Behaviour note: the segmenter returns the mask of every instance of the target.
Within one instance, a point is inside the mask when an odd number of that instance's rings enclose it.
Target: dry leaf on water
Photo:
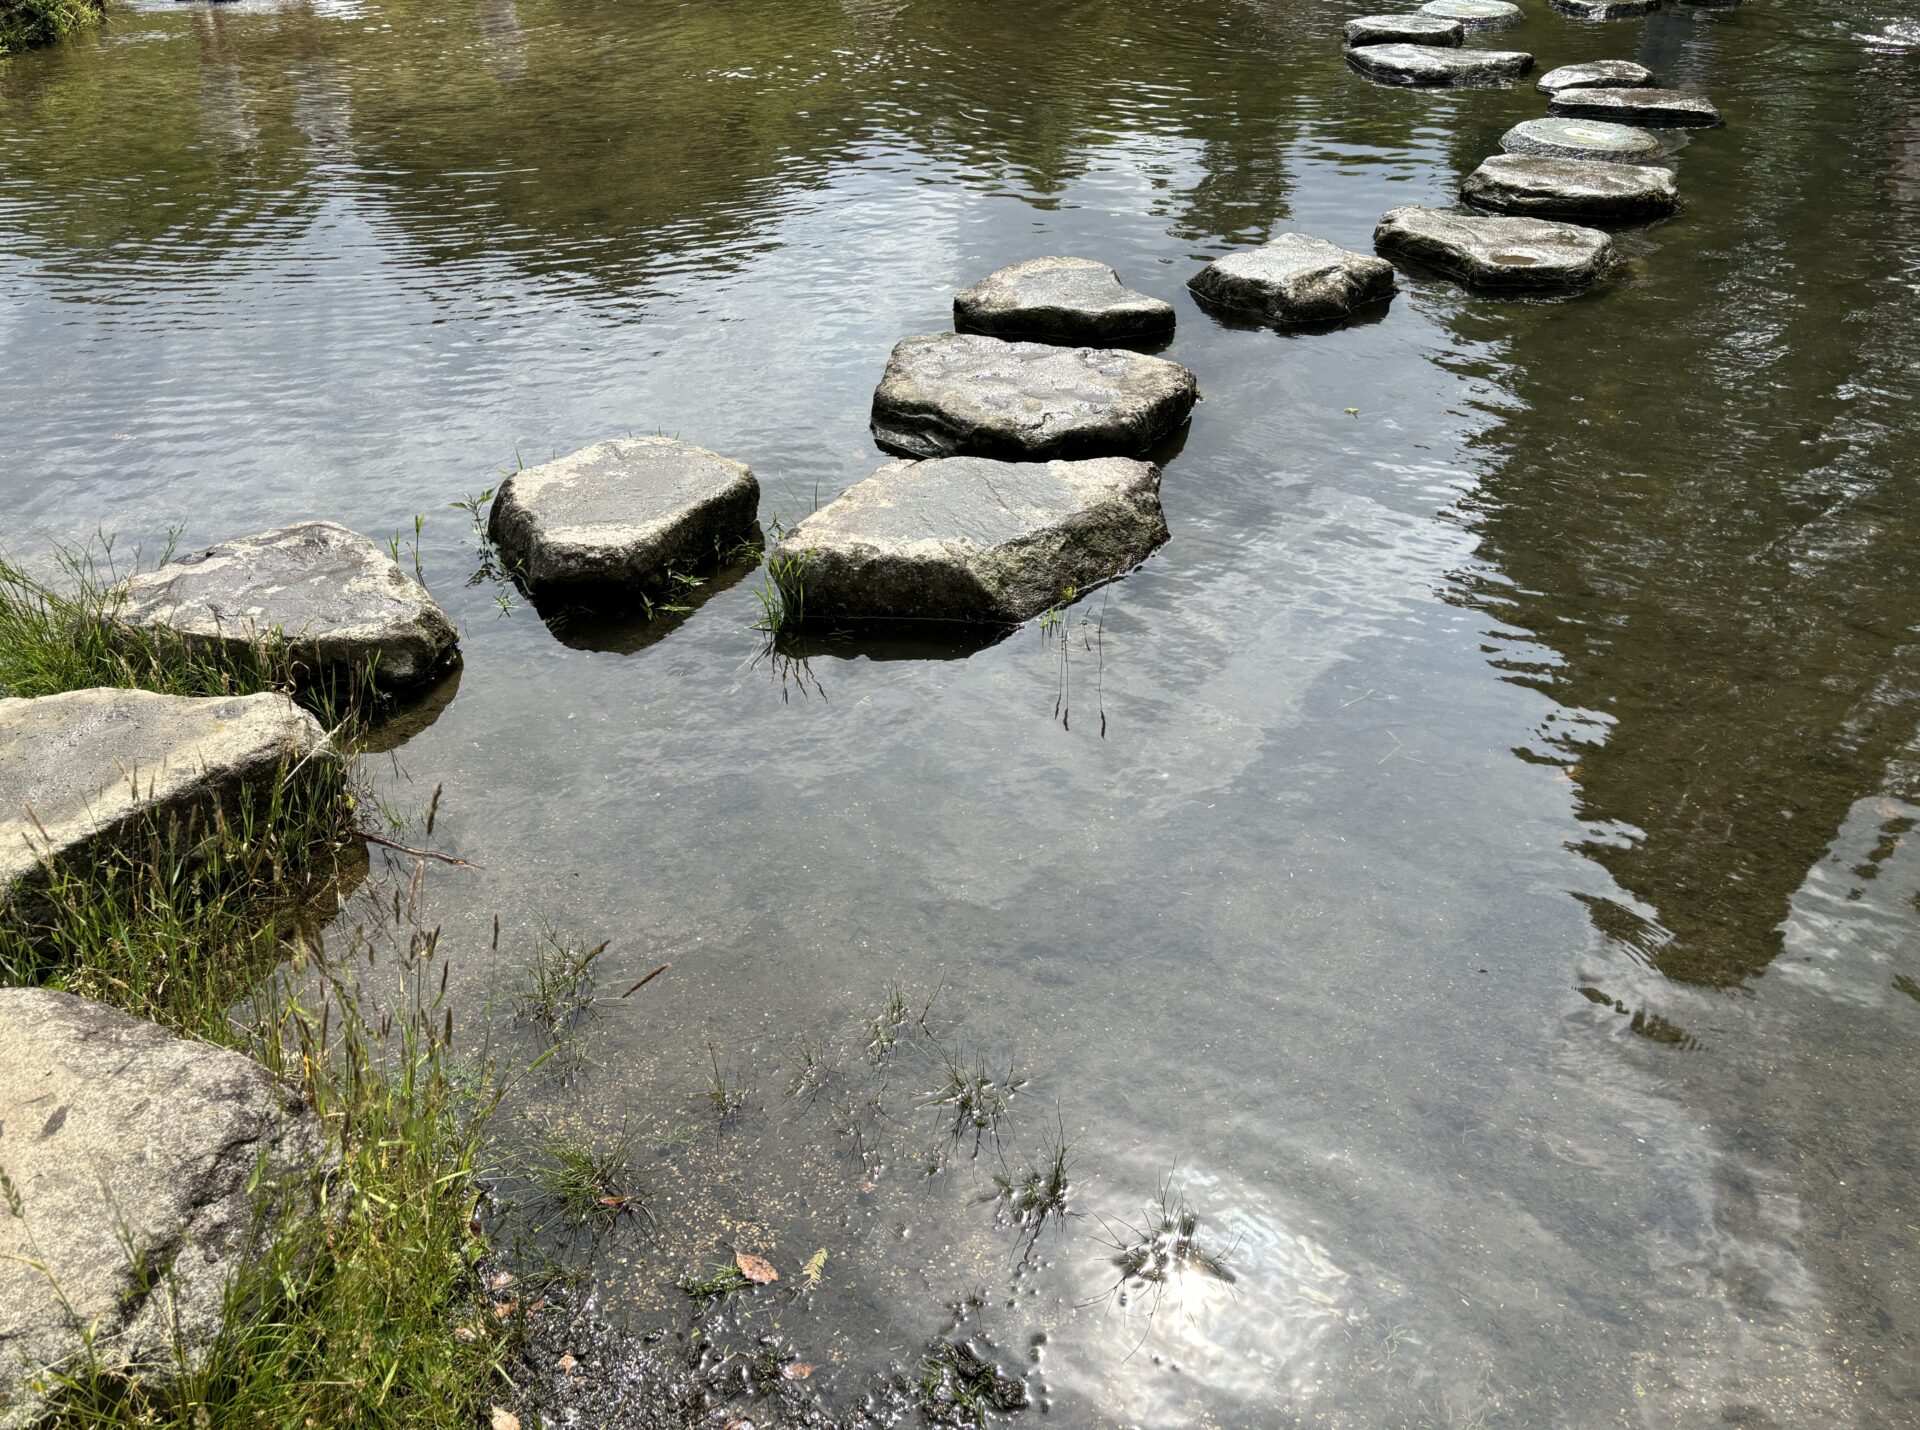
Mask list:
[[[745,1253],[736,1253],[735,1261],[740,1274],[753,1284],[766,1284],[779,1280],[779,1274],[772,1264],[762,1257]]]
[[[792,1380],[805,1380],[811,1376],[815,1368],[813,1364],[796,1362],[785,1365],[782,1372],[785,1378]]]
[[[491,1430],[520,1430],[521,1423],[517,1416],[498,1405],[493,1405],[491,1409]]]

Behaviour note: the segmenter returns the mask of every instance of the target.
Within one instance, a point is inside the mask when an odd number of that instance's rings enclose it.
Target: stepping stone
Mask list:
[[[1299,233],[1284,233],[1257,248],[1228,255],[1209,264],[1189,284],[1190,291],[1210,305],[1255,315],[1270,322],[1289,325],[1337,321],[1366,305],[1388,301],[1396,289],[1392,265],[1374,256],[1349,251],[1323,239]]]
[[[1349,65],[1370,78],[1393,85],[1454,86],[1497,83],[1526,74],[1535,64],[1531,53],[1402,44],[1383,44],[1345,50]]]
[[[29,699],[0,699],[0,905],[41,878],[45,861],[76,858],[137,830],[147,817],[205,811],[246,788],[271,782],[285,763],[317,747],[325,733],[314,717],[282,696],[186,697],[104,687]]]
[[[752,532],[757,518],[760,486],[748,466],[674,438],[648,437],[606,440],[556,460],[512,473],[498,488],[490,510],[488,532],[512,572],[536,593],[564,589],[585,593],[651,589],[666,584],[670,572],[687,573],[713,564],[718,554]]]
[[[1385,14],[1357,18],[1346,22],[1344,29],[1345,44],[1354,47],[1393,43],[1408,43],[1457,48],[1463,42],[1465,27],[1457,20],[1426,14]]]
[[[83,1369],[88,1358],[106,1374],[153,1386],[177,1377],[176,1349],[197,1369],[219,1329],[232,1274],[260,1247],[252,1183],[295,1185],[322,1161],[323,1141],[318,1119],[253,1059],[176,1035],[111,1007],[46,988],[0,988],[0,1160],[19,1199],[20,1217],[0,1211],[0,1425],[32,1426],[46,1410],[44,1372]]]
[[[1549,113],[1558,117],[1630,123],[1646,127],[1716,127],[1724,122],[1716,107],[1704,97],[1672,89],[1640,87],[1616,88],[1580,87],[1556,93],[1549,101]]]
[[[1642,16],[1660,8],[1663,0],[1548,0],[1551,7],[1557,11],[1578,18],[1592,20],[1610,20]]]
[[[1517,5],[1501,0],[1429,0],[1419,7],[1419,13],[1457,21],[1467,30],[1505,28],[1525,22],[1525,12]]]
[[[1613,123],[1557,118],[1527,120],[1513,127],[1500,139],[1501,149],[1509,153],[1622,162],[1644,162],[1662,158],[1666,151],[1657,136],[1643,129]]]
[[[1143,451],[1184,423],[1198,394],[1194,374],[1175,363],[1127,351],[1007,341],[991,337],[948,333],[906,338],[895,346],[873,401],[871,431],[881,447],[915,457],[979,455],[1021,460],[1130,454]]]
[[[1004,462],[975,457],[891,461],[785,533],[769,559],[799,562],[805,619],[858,624],[906,620],[1007,625],[1033,618],[1066,598],[1116,577],[1144,560],[1168,535],[1159,499],[1160,470],[1148,461],[1114,457],[1078,461]]]
[[[1620,60],[1603,60],[1557,67],[1544,75],[1536,82],[1536,90],[1550,94],[1574,88],[1622,88],[1654,85],[1655,78],[1652,71],[1635,62]]]
[[[1110,265],[1077,257],[1042,257],[1001,268],[956,295],[954,306],[955,326],[964,331],[1050,342],[1101,346],[1161,337],[1173,332],[1176,312],[1170,303],[1127,289]]]
[[[1569,289],[1585,286],[1606,270],[1613,256],[1613,243],[1604,233],[1588,228],[1530,218],[1490,217],[1441,211],[1418,206],[1405,206],[1386,213],[1373,235],[1379,249],[1437,268],[1474,287],[1508,290]]]
[[[1474,205],[1516,216],[1625,221],[1648,219],[1671,213],[1677,205],[1677,186],[1671,170],[1655,165],[1626,164],[1536,156],[1503,154],[1488,158],[1462,183],[1461,197]]]
[[[262,640],[278,635],[300,662],[328,670],[357,670],[377,656],[374,684],[391,690],[417,684],[433,674],[455,651],[458,637],[449,618],[386,551],[369,539],[332,522],[311,521],[213,546],[131,579],[118,618],[138,631],[174,633],[192,645],[241,656]]]

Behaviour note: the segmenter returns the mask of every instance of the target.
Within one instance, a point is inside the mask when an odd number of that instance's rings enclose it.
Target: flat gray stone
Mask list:
[[[1526,13],[1517,5],[1501,0],[1429,0],[1419,7],[1419,13],[1457,21],[1467,30],[1503,28],[1524,23]]]
[[[1557,67],[1540,77],[1535,88],[1544,93],[1553,94],[1565,89],[1584,88],[1616,88],[1650,86],[1656,81],[1652,71],[1636,62],[1621,60],[1601,60]]]
[[[1474,287],[1505,290],[1574,289],[1588,284],[1604,272],[1612,260],[1613,246],[1608,236],[1594,229],[1530,218],[1492,217],[1442,211],[1419,206],[1407,206],[1388,211],[1373,235],[1379,249],[1440,269]]]
[[[1390,299],[1396,286],[1391,265],[1372,255],[1352,252],[1323,239],[1299,233],[1283,233],[1257,248],[1229,254],[1211,263],[1190,281],[1189,288],[1205,302],[1283,324],[1305,324],[1337,321],[1361,307]]]
[[[1581,87],[1557,92],[1549,101],[1549,114],[1560,117],[1626,123],[1650,128],[1715,127],[1724,122],[1716,107],[1704,97],[1672,89],[1645,87],[1596,88]]]
[[[285,761],[314,749],[324,735],[315,717],[276,694],[227,697],[181,697],[127,689],[90,689],[30,699],[0,699],[0,907],[21,889],[39,881],[44,859],[69,860],[111,842],[149,815],[204,809],[245,787],[271,781]]]
[[[1557,11],[1580,19],[1597,20],[1611,20],[1643,16],[1660,8],[1663,0],[1548,0],[1551,7]]]
[[[906,338],[895,346],[873,401],[871,431],[882,447],[916,457],[978,455],[1030,460],[1139,453],[1185,422],[1198,393],[1193,373],[1174,363],[1127,351],[1007,341],[987,336],[948,333]]]
[[[1113,268],[1097,261],[1074,257],[1055,256],[1032,259],[1001,268],[955,295],[954,322],[960,330],[1003,337],[1097,346],[1161,337],[1173,331],[1176,313],[1171,304],[1126,288]]]
[[[1503,152],[1575,159],[1590,159],[1618,162],[1647,162],[1663,157],[1665,150],[1658,137],[1645,129],[1607,122],[1553,117],[1524,121],[1507,131],[1500,141]]]
[[[1416,86],[1460,86],[1497,84],[1527,74],[1535,64],[1532,55],[1524,52],[1455,48],[1407,44],[1379,44],[1344,51],[1349,65],[1368,77],[1389,84]]]
[[[377,655],[375,683],[390,690],[417,684],[435,672],[454,652],[458,638],[451,622],[422,587],[373,541],[330,521],[313,521],[224,542],[132,578],[119,617],[138,630],[171,631],[191,643],[224,648],[235,654],[277,633],[303,663],[327,669],[352,669]]]
[[[1168,537],[1159,497],[1160,469],[1147,461],[1114,457],[1078,461],[1012,462],[962,456],[931,461],[891,461],[789,530],[776,545],[772,558],[801,561],[806,619],[868,624],[902,620],[1005,625],[1024,621],[1137,565]]]
[[[192,1042],[117,1010],[49,989],[0,988],[0,1162],[20,1199],[20,1219],[0,1207],[0,1428],[31,1426],[44,1408],[45,1374],[81,1361],[83,1331],[92,1326],[94,1354],[107,1370],[137,1381],[162,1382],[176,1372],[175,1341],[193,1366],[221,1326],[224,1299],[234,1271],[257,1249],[250,1181],[263,1165],[267,1184],[293,1183],[322,1166],[323,1142],[317,1118],[255,1062],[239,1054]],[[44,1274],[24,1264],[25,1257],[45,1264]]]
[[[559,459],[512,473],[497,489],[489,514],[488,533],[511,570],[533,591],[645,589],[663,585],[670,572],[688,573],[713,563],[719,553],[752,531],[758,515],[759,484],[748,466],[673,438],[645,437],[604,440]]]
[[[1446,47],[1462,45],[1466,28],[1458,21],[1437,16],[1416,14],[1385,14],[1360,17],[1347,21],[1343,31],[1345,44],[1354,47],[1393,43],[1409,43]]]
[[[1500,154],[1486,159],[1462,184],[1461,197],[1476,206],[1511,215],[1601,221],[1634,221],[1671,214],[1677,204],[1677,186],[1672,172],[1664,167],[1525,155]]]

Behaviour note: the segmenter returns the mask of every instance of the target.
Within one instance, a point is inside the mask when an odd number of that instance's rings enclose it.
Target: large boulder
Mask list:
[[[1662,0],[1548,0],[1553,9],[1576,18],[1592,20],[1609,20],[1642,16],[1660,8]]]
[[[1031,259],[999,269],[958,293],[954,301],[955,324],[960,330],[1003,337],[1097,346],[1129,343],[1166,337],[1176,325],[1173,305],[1126,288],[1113,268],[1104,263],[1078,257],[1054,256]]]
[[[1671,213],[1677,205],[1677,185],[1671,170],[1655,165],[1625,164],[1537,156],[1501,154],[1487,158],[1462,184],[1461,197],[1475,206],[1510,215],[1625,222],[1655,218]]]
[[[107,687],[29,699],[0,699],[0,907],[37,880],[46,861],[81,859],[148,817],[204,809],[246,788],[273,780],[285,762],[313,750],[325,735],[315,718],[282,696],[184,697]]]
[[[458,643],[453,624],[419,583],[406,575],[388,553],[369,539],[331,521],[312,521],[224,542],[131,578],[118,617],[134,630],[172,633],[192,644],[239,655],[264,640],[284,639],[296,659],[323,672],[355,673],[374,661],[374,684],[393,690],[422,683],[450,658]]]
[[[1583,88],[1616,88],[1650,86],[1656,81],[1653,72],[1637,62],[1622,60],[1601,60],[1560,66],[1543,74],[1536,83],[1536,90],[1552,95],[1564,89]]]
[[[670,572],[688,572],[714,563],[715,557],[753,531],[760,497],[757,478],[746,465],[672,438],[646,437],[602,441],[554,461],[515,472],[498,486],[489,514],[489,535],[510,569],[534,592],[651,589],[664,584]]]
[[[1703,96],[1672,89],[1648,87],[1577,87],[1556,92],[1549,101],[1549,114],[1576,120],[1597,120],[1657,128],[1716,127],[1724,122],[1717,108]]]
[[[977,455],[1029,460],[1139,453],[1184,423],[1198,394],[1194,374],[1177,364],[1132,352],[1007,341],[986,336],[945,333],[904,339],[894,348],[872,404],[872,432],[880,446],[914,457]]]
[[[1661,159],[1667,152],[1658,137],[1645,129],[1613,123],[1553,117],[1524,121],[1507,130],[1500,142],[1503,152],[1574,159],[1641,163]]]
[[[1439,269],[1474,287],[1505,290],[1573,289],[1589,284],[1608,268],[1614,253],[1609,236],[1594,229],[1530,218],[1490,217],[1407,205],[1387,212],[1374,233],[1376,245],[1383,251]]]
[[[906,620],[1005,625],[1026,620],[1137,565],[1169,535],[1158,497],[1160,471],[1148,461],[1124,458],[1018,463],[962,457],[888,463],[784,534],[771,555],[775,562],[793,562],[804,596],[805,620],[857,624]]]
[[[1317,236],[1286,232],[1253,249],[1230,254],[1212,262],[1188,283],[1192,293],[1209,305],[1245,313],[1279,324],[1294,325],[1337,321],[1363,306],[1390,300],[1396,286],[1391,265],[1373,255],[1354,253]]]
[[[1535,64],[1532,55],[1524,52],[1457,48],[1412,44],[1379,44],[1345,50],[1349,65],[1371,79],[1390,84],[1414,86],[1461,86],[1498,84],[1526,74]]]
[[[1419,13],[1456,21],[1468,30],[1510,27],[1525,22],[1525,13],[1518,5],[1502,0],[1429,0],[1419,7]]]
[[[1465,28],[1459,21],[1438,16],[1414,14],[1384,14],[1359,17],[1346,22],[1343,32],[1345,45],[1355,47],[1395,43],[1406,43],[1448,47],[1463,44]]]
[[[165,1381],[196,1365],[220,1326],[231,1276],[257,1248],[253,1182],[294,1184],[323,1164],[323,1141],[316,1117],[250,1058],[187,1040],[112,1008],[42,988],[0,988],[0,1159],[20,1215],[0,1205],[0,1428],[32,1426],[45,1409],[48,1373],[88,1365],[85,1338],[92,1337],[92,1365],[131,1380]]]

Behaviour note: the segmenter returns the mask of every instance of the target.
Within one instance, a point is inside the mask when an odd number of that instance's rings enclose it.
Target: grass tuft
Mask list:
[[[0,55],[55,41],[100,20],[104,13],[104,0],[0,0]]]

